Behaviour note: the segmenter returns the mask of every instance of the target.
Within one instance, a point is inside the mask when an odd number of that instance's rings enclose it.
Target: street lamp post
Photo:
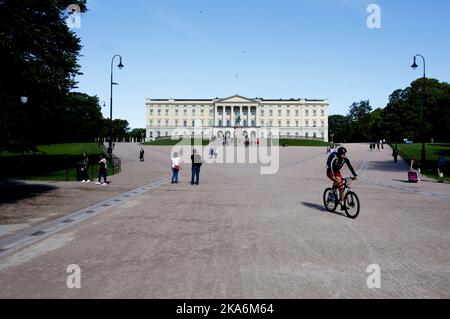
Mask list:
[[[418,66],[416,62],[417,57],[421,57],[423,61],[423,75],[422,86],[423,84],[422,92],[423,96],[422,107],[422,144],[421,159],[422,165],[425,165],[426,158],[425,141],[425,92],[426,68],[426,64],[425,59],[421,54],[417,54],[414,58],[413,64],[411,67],[415,70]]]
[[[118,85],[118,83],[113,82],[113,69],[114,59],[117,57],[121,58],[120,59],[120,63],[116,66],[120,69],[123,69],[124,65],[122,63],[122,57],[119,55],[114,55],[111,61],[111,76],[110,87],[111,91],[110,98],[110,118],[109,139],[108,153],[109,159],[109,165],[112,166],[112,153],[113,149],[112,145],[113,125],[112,115],[113,103],[113,85]]]

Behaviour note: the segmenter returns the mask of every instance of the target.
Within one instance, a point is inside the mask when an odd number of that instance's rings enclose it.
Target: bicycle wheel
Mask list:
[[[360,210],[360,202],[358,197],[355,193],[350,191],[345,195],[344,200],[344,207],[346,214],[349,218],[356,219],[359,214]]]
[[[337,202],[335,193],[333,189],[331,188],[327,188],[324,192],[323,196],[323,200],[325,208],[330,212],[335,212],[337,208],[338,204]]]

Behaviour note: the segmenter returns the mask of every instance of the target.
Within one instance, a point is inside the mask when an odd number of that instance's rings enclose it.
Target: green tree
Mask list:
[[[79,38],[68,27],[65,21],[68,15],[66,8],[71,4],[78,4],[83,13],[86,9],[86,0],[1,0],[0,5],[0,61],[2,61],[2,71],[0,75],[0,107],[1,119],[3,123],[9,123],[2,126],[3,131],[0,136],[0,148],[14,151],[32,149],[36,143],[48,141],[52,139],[54,133],[52,128],[58,120],[59,111],[56,109],[61,106],[65,96],[76,84],[74,78],[79,72],[77,58],[81,47]],[[22,105],[19,97],[23,95],[29,96],[28,105]]]
[[[95,140],[99,135],[103,117],[102,116],[101,109],[98,98],[95,96],[93,97],[83,93],[69,93],[63,101],[61,107],[57,108],[55,116],[59,119],[54,127],[55,137],[54,142],[90,142]]]
[[[353,103],[350,107],[349,113],[349,117],[353,124],[353,128],[349,133],[351,142],[366,142],[372,139],[367,128],[369,123],[371,114],[372,108],[368,100],[366,101],[361,101],[358,103]]]
[[[338,115],[331,115],[328,120],[329,122],[329,131],[330,139],[332,136],[333,142],[336,142],[341,143],[345,141],[349,141],[349,133],[351,130],[352,124],[351,120],[348,116]]]
[[[138,142],[142,142],[145,140],[146,134],[146,130],[142,128],[134,128],[136,129],[132,129],[129,133],[129,137],[138,141]]]

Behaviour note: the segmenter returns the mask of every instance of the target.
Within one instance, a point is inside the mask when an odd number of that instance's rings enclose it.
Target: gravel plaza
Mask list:
[[[322,198],[324,189],[331,184],[325,173],[326,150],[322,147],[288,147],[279,149],[279,170],[274,174],[261,174],[259,164],[203,164],[199,186],[189,185],[191,163],[182,164],[180,184],[170,185],[170,155],[172,148],[168,146],[145,146],[146,162],[140,163],[137,155],[141,145],[129,143],[116,144],[116,154],[122,158],[123,171],[111,178],[112,184],[104,187],[74,183],[31,183],[52,186],[44,193],[15,202],[0,203],[2,223],[0,230],[0,298],[9,298],[262,298],[287,299],[310,298],[450,298],[450,224],[449,211],[450,191],[448,185],[425,179],[419,184],[407,184],[407,165],[402,161],[394,165],[390,149],[381,152],[369,152],[367,144],[347,144],[349,158],[360,176],[352,185],[361,202],[361,212],[357,220],[349,219],[342,212],[330,213],[325,210]],[[68,289],[68,265],[78,265],[81,272],[80,289]],[[379,288],[369,287],[370,266],[378,265],[380,274]],[[80,218],[87,208],[93,216]],[[66,222],[64,227],[57,225],[59,219]]]

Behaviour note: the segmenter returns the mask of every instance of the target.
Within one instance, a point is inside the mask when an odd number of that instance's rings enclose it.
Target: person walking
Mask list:
[[[214,147],[213,152],[214,157],[216,160],[218,155],[218,151],[217,147]]]
[[[179,172],[181,168],[180,161],[180,159],[177,152],[174,152],[171,160],[172,176],[171,180],[171,184],[178,184]]]
[[[417,173],[417,179],[420,183],[421,165],[421,164],[419,160],[417,160],[415,155],[413,155],[411,159],[410,166],[410,171],[413,171]]]
[[[100,160],[98,164],[98,173],[99,173],[98,177],[98,181],[95,183],[98,185],[106,185],[108,184],[107,179],[107,172],[106,168],[107,162],[106,158],[102,155]],[[101,180],[103,176],[103,183],[101,183]]]
[[[139,156],[140,162],[144,162],[145,161],[144,158],[144,150],[145,149],[141,148]]]
[[[398,161],[398,156],[399,154],[397,149],[396,147],[393,151],[393,154],[392,155],[394,159],[394,162],[397,163]]]
[[[199,185],[199,181],[200,169],[202,165],[202,160],[201,155],[198,154],[195,148],[191,156],[192,168],[191,185]]]
[[[446,161],[444,156],[442,155],[441,154],[438,160],[438,170],[437,168],[438,174],[438,181],[440,182],[444,182],[444,173]]]
[[[81,167],[82,175],[82,179],[81,183],[90,183],[91,181],[88,174],[89,163],[89,159],[87,154],[85,151],[83,154],[83,166]]]

